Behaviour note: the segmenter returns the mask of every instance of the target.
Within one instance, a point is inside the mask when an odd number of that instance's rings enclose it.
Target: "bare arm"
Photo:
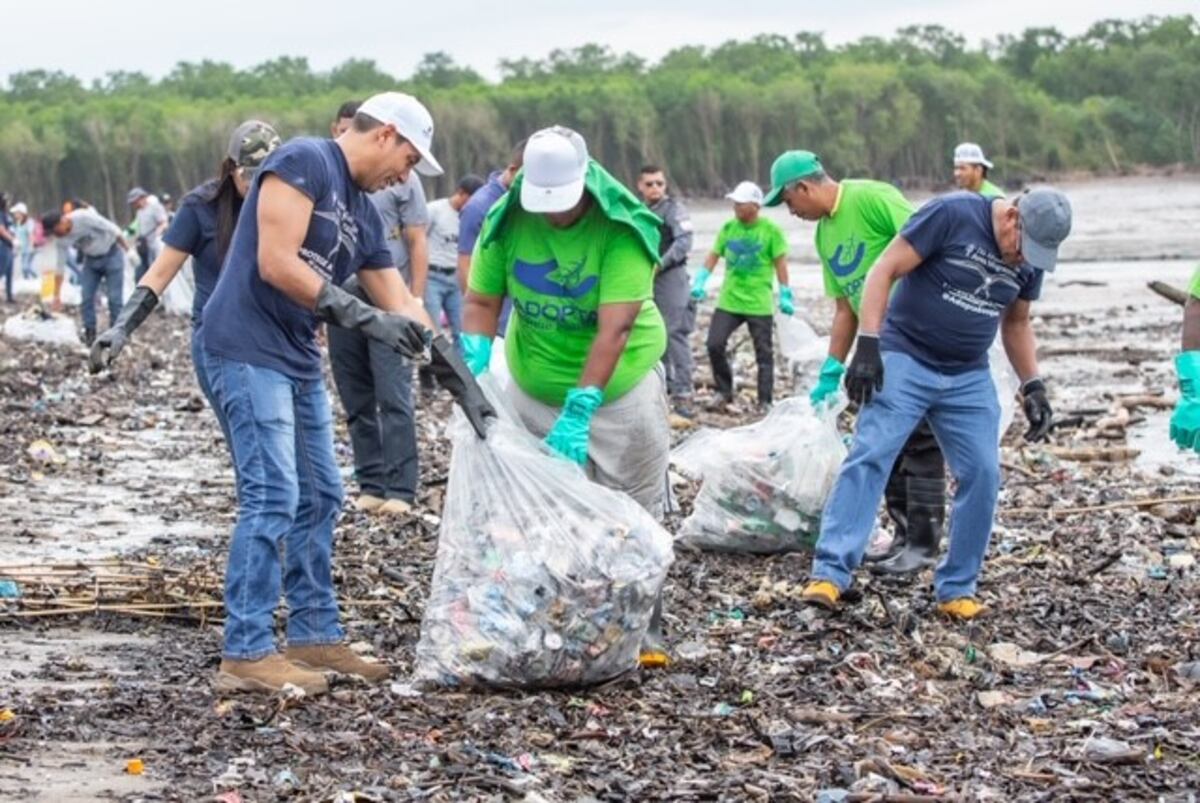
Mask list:
[[[1001,337],[1008,358],[1022,384],[1038,376],[1038,367],[1036,355],[1036,342],[1033,332],[1030,315],[1030,302],[1019,298],[1007,310],[1001,324]]]
[[[789,274],[786,254],[778,257],[775,261],[776,276],[781,288],[789,285]]]
[[[404,227],[402,234],[406,241],[410,262],[412,282],[412,294],[418,299],[423,299],[428,275],[428,243],[426,225],[412,225]]]
[[[892,285],[896,280],[913,271],[923,260],[920,254],[901,236],[896,236],[869,272],[859,311],[859,331],[863,334],[878,335],[882,326]]]
[[[261,180],[257,209],[259,238],[258,251],[259,274],[263,281],[281,292],[291,300],[310,310],[315,307],[324,279],[299,257],[299,253],[308,229],[314,205],[312,200],[274,174],[269,174]]]
[[[1190,296],[1185,306],[1182,340],[1182,351],[1200,350],[1200,299]]]
[[[418,303],[396,268],[366,269],[357,272],[358,281],[376,307],[385,311],[397,313],[417,321],[429,329],[436,331],[432,321],[422,304]]]
[[[468,283],[471,261],[470,255],[460,253],[457,257],[457,279],[462,293],[465,297],[468,291]]]
[[[628,339],[643,303],[641,301],[600,305],[598,311],[598,331],[592,345],[578,387],[597,387],[602,389],[606,387],[626,346]]]
[[[497,332],[503,300],[502,296],[485,295],[473,290],[468,290],[464,307],[463,333],[479,334],[494,338]]]
[[[179,272],[189,256],[186,252],[176,249],[168,245],[164,245],[161,251],[137,285],[147,287],[153,291],[157,297],[161,298],[167,287]]]
[[[710,251],[705,257],[704,268],[710,272],[714,271],[720,258],[718,254]]]
[[[841,363],[845,363],[858,329],[858,319],[848,299],[838,297],[830,334],[829,355],[835,358]]]

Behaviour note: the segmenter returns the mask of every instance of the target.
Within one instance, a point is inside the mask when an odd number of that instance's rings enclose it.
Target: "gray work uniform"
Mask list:
[[[695,326],[696,301],[691,298],[689,278],[686,267],[693,240],[692,225],[686,208],[672,196],[666,196],[649,208],[664,221],[660,229],[660,267],[654,281],[654,299],[665,322],[668,338],[667,349],[663,359],[669,396],[688,399],[693,393],[694,362],[689,340]]]

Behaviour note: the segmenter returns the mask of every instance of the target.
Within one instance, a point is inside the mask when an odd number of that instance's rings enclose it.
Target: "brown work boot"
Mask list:
[[[375,511],[385,504],[384,498],[369,494],[360,494],[354,502],[355,507],[360,511],[369,512]]]
[[[309,695],[324,694],[329,688],[323,675],[300,667],[278,654],[272,654],[256,660],[223,659],[218,670],[215,686],[218,692],[252,691],[274,693],[282,691],[289,684],[299,688]]]
[[[357,676],[370,682],[380,681],[390,676],[390,668],[383,664],[373,660],[366,660],[359,656],[345,644],[316,644],[314,645],[288,646],[285,653],[286,658],[297,666],[306,669],[318,671],[332,671],[340,674]]]

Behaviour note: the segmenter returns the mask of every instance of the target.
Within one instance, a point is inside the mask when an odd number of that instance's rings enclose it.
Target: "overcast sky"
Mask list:
[[[937,23],[964,34],[971,44],[1034,26],[1054,26],[1069,34],[1081,33],[1098,18],[1200,13],[1200,0],[1123,0],[1097,3],[1080,0],[909,0],[831,0],[827,1],[693,0],[664,2],[621,0],[585,3],[569,0],[447,1],[301,0],[53,0],[53,13],[46,15],[24,0],[0,0],[5,23],[0,42],[0,77],[34,68],[61,70],[87,80],[118,70],[146,72],[157,79],[179,61],[219,60],[244,68],[281,55],[306,56],[314,68],[323,71],[351,57],[374,59],[381,68],[398,77],[408,76],[423,53],[441,50],[493,79],[500,58],[543,57],[554,47],[569,48],[593,41],[656,60],[674,47],[687,44],[714,45],[763,33],[793,34],[802,30],[823,32],[830,43],[840,43],[866,35],[889,35],[906,24]]]

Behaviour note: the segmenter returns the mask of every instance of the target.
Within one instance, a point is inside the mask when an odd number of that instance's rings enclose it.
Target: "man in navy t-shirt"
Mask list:
[[[432,323],[392,265],[379,218],[366,194],[405,180],[412,169],[435,176],[442,171],[430,152],[434,125],[428,111],[414,97],[394,92],[374,96],[362,104],[349,130],[335,140],[295,139],[278,148],[263,163],[246,197],[219,281],[203,311],[200,333],[214,392],[229,425],[231,450],[237,469],[239,515],[231,541],[225,588],[226,621],[218,689],[278,691],[289,682],[312,694],[327,690],[322,670],[380,680],[389,673],[382,664],[363,661],[344,644],[331,572],[333,527],[342,504],[342,488],[333,450],[332,415],[322,378],[316,331],[319,321],[358,331],[412,358],[423,352]],[[277,654],[272,628],[281,585],[288,602],[287,651]],[[374,307],[339,288],[351,274],[355,274]]]
[[[969,620],[986,610],[973,596],[991,532],[999,482],[999,404],[988,366],[987,351],[999,329],[1008,356],[1023,385],[1024,409],[1030,423],[1027,440],[1044,439],[1051,426],[1051,410],[1042,381],[1037,376],[1036,346],[1030,321],[1030,303],[1039,297],[1044,273],[1055,267],[1058,247],[1071,230],[1071,206],[1057,190],[1039,189],[1010,202],[962,192],[936,198],[914,214],[880,258],[869,275],[860,310],[857,350],[845,377],[848,395],[861,405],[854,442],[824,510],[810,583],[802,595],[806,601],[834,608],[862,560],[889,470],[914,427],[927,417],[957,481],[947,554],[934,573],[940,612]],[[892,285],[904,277],[889,301]]]
[[[523,154],[526,140],[522,140],[514,147],[508,164],[504,170],[495,171],[489,175],[487,182],[475,192],[459,212],[459,227],[457,243],[458,257],[458,273],[465,296],[471,264],[471,258],[486,216],[491,207],[505,194],[523,165]],[[504,335],[512,308],[511,299],[504,297],[497,332],[500,337]]]

